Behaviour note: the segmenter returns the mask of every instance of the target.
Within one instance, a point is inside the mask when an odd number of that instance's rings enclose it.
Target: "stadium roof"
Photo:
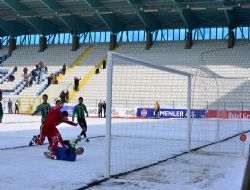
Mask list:
[[[131,30],[140,30],[144,29],[149,31],[153,31],[157,29],[168,28],[186,28],[190,30],[200,27],[229,26],[233,29],[239,26],[250,26],[250,2],[247,0],[186,0],[0,0],[0,36],[17,36],[27,34],[40,34],[45,35],[62,32],[70,32],[76,34],[92,31],[108,31],[115,32]]]

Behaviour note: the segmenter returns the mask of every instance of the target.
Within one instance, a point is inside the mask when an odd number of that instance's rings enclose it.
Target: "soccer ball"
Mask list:
[[[247,138],[245,133],[242,133],[240,136],[240,140],[242,141],[246,141],[246,137]]]

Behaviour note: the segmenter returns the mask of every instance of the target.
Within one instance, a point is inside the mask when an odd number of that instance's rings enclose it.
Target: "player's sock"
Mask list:
[[[81,141],[81,136],[80,135],[76,136],[79,137],[75,139],[73,143],[76,144]]]
[[[84,138],[86,139],[85,142],[89,142],[89,140],[86,135],[86,132],[83,132]]]
[[[33,145],[33,141],[32,139],[29,143],[29,146],[32,146]]]
[[[56,159],[56,156],[52,154],[51,153],[51,157],[50,158],[54,160]]]
[[[82,136],[83,134],[85,138],[84,132],[83,130],[80,134]]]

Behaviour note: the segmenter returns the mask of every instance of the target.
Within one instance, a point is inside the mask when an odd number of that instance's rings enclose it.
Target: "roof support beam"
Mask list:
[[[229,28],[232,29],[236,28],[238,25],[238,23],[236,17],[234,13],[234,10],[224,10],[225,15]]]
[[[21,35],[26,33],[26,28],[20,24],[16,21],[6,21],[0,18],[0,27],[2,30],[3,31],[9,35],[14,36],[16,36]]]
[[[57,33],[58,31],[58,30],[57,26],[56,26],[50,22],[44,19],[42,19],[39,17],[31,17],[26,19],[37,31],[43,35],[49,35],[47,34]]]
[[[65,9],[65,7],[63,6],[55,0],[41,0],[42,3],[46,6],[52,11],[56,11],[55,12],[59,11],[58,14],[59,19],[72,31],[70,32],[77,34],[89,31],[89,26],[78,17],[73,15],[65,16],[60,16],[60,10]]]
[[[89,24],[88,26],[85,22],[84,23],[82,19],[74,15],[70,16],[59,16],[59,17],[64,24],[75,34],[83,33],[89,31]]]
[[[10,8],[15,10],[16,11],[20,13],[20,12],[29,11],[30,9],[18,1],[14,0],[4,0],[5,4],[7,4]]]
[[[33,27],[34,28],[40,33],[44,35],[57,32],[58,30],[56,26],[48,21],[45,20],[39,17],[33,17],[29,18],[25,18],[25,20],[29,22]],[[4,0],[5,3],[13,10],[22,15],[29,16],[24,13],[34,14],[34,12],[26,6],[19,2],[20,1],[12,0]]]
[[[3,30],[2,30],[0,26],[0,37],[7,36],[9,34],[7,33]]]
[[[232,10],[224,10],[225,17],[227,21],[229,29],[231,29],[231,30],[237,27],[238,26],[238,22],[235,14],[235,11],[234,6]],[[231,6],[233,5],[231,0],[224,0],[223,4],[226,6]]]
[[[120,31],[123,30],[124,26],[122,23],[113,13],[109,14],[101,14],[103,13],[99,12],[99,9],[104,8],[104,5],[98,1],[96,0],[84,0],[85,3],[91,8],[96,10],[96,13],[98,16],[110,31],[115,33]]]
[[[135,8],[136,12],[137,15],[143,24],[145,26],[146,30],[152,31],[157,29],[158,27],[159,29],[159,25],[158,23],[153,17],[150,13],[146,13],[143,11],[143,7],[136,7],[136,5],[142,3],[138,0],[127,0],[127,1],[131,6]]]
[[[51,10],[56,11],[63,9],[64,7],[55,0],[41,0],[41,2]]]
[[[180,8],[178,11],[186,27],[186,29],[187,27],[189,31],[191,31],[199,26],[198,20],[195,18],[190,9],[187,8],[182,10]],[[183,1],[181,0],[172,0],[173,2],[177,4],[177,10],[178,8],[178,3],[180,3]]]

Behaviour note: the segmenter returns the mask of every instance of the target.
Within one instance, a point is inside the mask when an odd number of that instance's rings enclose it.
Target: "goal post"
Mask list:
[[[200,155],[230,155],[242,157],[246,155],[246,147],[244,139],[242,140],[242,133],[250,133],[250,79],[244,69],[227,65],[224,60],[214,60],[214,54],[225,52],[220,50],[208,52],[192,62],[193,57],[182,57],[180,53],[180,60],[170,55],[162,56],[162,51],[154,50],[141,53],[124,48],[118,51],[123,53],[108,52],[106,95],[107,108],[106,121],[105,156],[105,169],[104,174],[105,178],[116,177],[147,168],[146,172],[150,174],[158,167],[151,167],[161,163],[166,162],[169,174],[179,175],[180,167],[173,163],[175,158],[185,159],[190,168],[198,166],[193,161]],[[195,177],[191,169],[184,176],[182,180],[188,183],[192,182]],[[160,114],[154,112],[160,103]],[[204,169],[209,162],[209,158],[204,160]],[[171,61],[165,61],[168,57]],[[189,156],[180,157],[186,154]]]
[[[105,150],[105,170],[104,174],[105,178],[109,178],[110,176],[110,166],[111,148],[111,126],[112,108],[112,84],[113,66],[113,56],[111,51],[109,51],[108,54],[107,74],[107,86],[106,109],[106,124],[105,141],[105,145],[106,143]]]
[[[187,91],[186,102],[186,116],[187,120],[186,124],[188,129],[187,136],[188,142],[186,151],[190,151],[191,149],[191,136],[192,132],[191,125],[191,108],[192,86],[192,74],[189,73],[184,71],[179,70],[165,66],[157,65],[149,62],[134,58],[121,54],[114,52],[110,51],[108,52],[107,75],[107,87],[106,96],[107,94],[106,101],[106,120],[105,143],[105,169],[104,174],[105,178],[110,178],[111,175],[114,175],[119,174],[117,173],[113,173],[111,174],[111,159],[112,141],[111,142],[112,136],[112,118],[113,86],[113,76],[114,64],[113,60],[116,59],[120,61],[124,62],[128,64],[135,64],[147,68],[164,72],[166,72],[181,76],[186,77],[187,83],[187,88],[186,86]],[[157,159],[156,162],[158,161]]]

